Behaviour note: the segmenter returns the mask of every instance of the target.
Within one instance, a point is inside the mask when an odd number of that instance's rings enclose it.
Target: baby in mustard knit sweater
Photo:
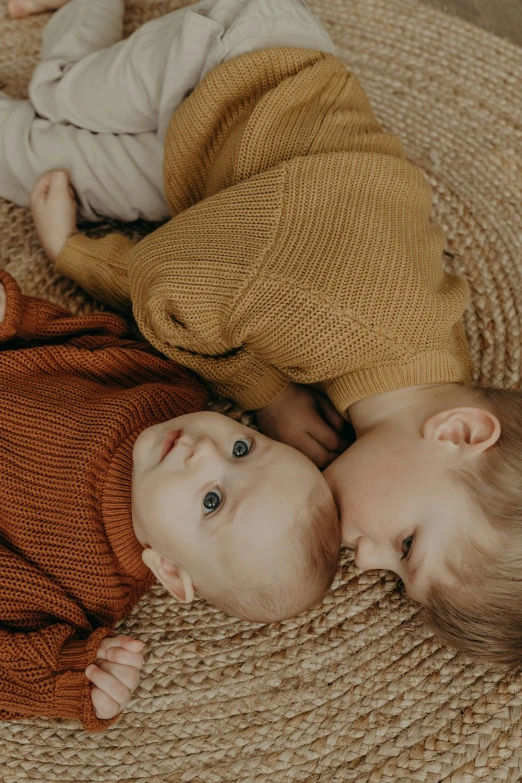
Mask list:
[[[522,583],[520,566],[510,542],[520,526],[522,404],[520,393],[470,386],[471,363],[461,319],[468,297],[466,282],[443,271],[444,234],[430,222],[431,193],[423,174],[406,159],[400,142],[380,127],[358,82],[334,56],[321,35],[312,46],[301,33],[264,40],[249,50],[242,35],[248,27],[220,16],[220,0],[204,0],[192,7],[201,18],[195,27],[214,31],[216,44],[170,116],[158,96],[172,93],[175,82],[143,56],[142,91],[150,90],[149,114],[139,113],[129,87],[118,82],[109,64],[125,63],[139,47],[138,38],[60,68],[43,64],[32,94],[49,122],[74,123],[87,132],[99,131],[102,121],[91,118],[85,76],[104,66],[108,73],[106,83],[90,80],[121,109],[107,112],[105,133],[89,139],[106,165],[108,144],[120,156],[121,198],[105,192],[105,203],[71,171],[81,216],[94,219],[98,213],[129,219],[136,216],[166,218],[162,205],[146,211],[146,193],[154,174],[152,165],[144,178],[129,161],[129,118],[160,140],[167,223],[138,243],[116,233],[97,241],[76,233],[76,212],[64,173],[45,176],[36,192],[34,206],[39,237],[58,270],[118,309],[131,309],[143,334],[158,350],[199,373],[218,392],[255,411],[262,432],[299,448],[322,468],[342,515],[344,540],[362,569],[389,569],[397,573],[411,596],[426,605],[430,621],[448,641],[481,657],[510,664],[520,663],[522,644]],[[301,0],[266,0],[237,0],[237,20],[250,13],[259,23],[294,16]],[[351,422],[358,439],[334,461],[345,446],[343,420]],[[140,41],[160,41],[160,28],[149,27]],[[71,125],[45,131],[58,135]],[[187,27],[177,40],[188,43]],[[57,15],[83,0],[72,0]],[[129,191],[129,170],[136,186]]]

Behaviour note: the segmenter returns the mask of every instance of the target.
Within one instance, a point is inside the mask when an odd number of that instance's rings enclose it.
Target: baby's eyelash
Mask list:
[[[401,552],[402,550],[401,560],[408,560],[412,552],[415,540],[415,535],[411,534],[402,540],[401,545]],[[405,551],[404,547],[404,543],[411,540],[410,546],[408,546]]]
[[[204,515],[208,516],[215,513],[222,507],[224,499],[224,495],[219,487],[214,487],[205,494],[203,499]],[[215,501],[214,498],[217,498],[217,502],[214,506]]]

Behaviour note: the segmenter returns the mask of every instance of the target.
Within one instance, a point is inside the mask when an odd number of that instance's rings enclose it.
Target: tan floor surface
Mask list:
[[[120,781],[150,783],[215,783],[246,781],[257,783],[443,783],[518,781],[522,778],[522,675],[506,674],[472,662],[441,645],[421,623],[417,607],[397,591],[393,576],[375,573],[359,576],[346,553],[333,588],[320,608],[278,626],[255,626],[228,618],[202,602],[191,609],[175,606],[158,587],[145,597],[122,628],[147,642],[144,676],[134,699],[118,723],[102,735],[90,736],[70,722],[26,721],[0,724],[0,780],[4,783],[19,781]],[[521,49],[416,0],[309,0],[339,46],[340,57],[359,75],[382,122],[403,139],[409,157],[424,169],[434,190],[434,218],[446,229],[450,268],[466,276],[473,291],[465,322],[478,377],[484,382],[512,386],[520,383],[522,307],[522,162]],[[26,291],[58,300],[78,312],[96,306],[68,282],[55,276],[42,255],[27,211],[0,201],[0,263],[18,278]],[[43,18],[14,23],[3,17],[0,6],[0,81],[13,94],[22,94],[38,53]],[[182,1],[134,0],[128,3],[128,30],[150,17],[183,5]]]
[[[517,44],[522,46],[522,0],[422,0],[441,10],[458,16],[483,28],[497,35],[508,39]]]

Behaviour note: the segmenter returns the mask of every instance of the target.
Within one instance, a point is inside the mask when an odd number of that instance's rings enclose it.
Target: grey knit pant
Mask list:
[[[80,217],[93,221],[105,216],[127,221],[139,218],[152,221],[166,219],[169,213],[163,190],[162,169],[164,136],[175,108],[215,65],[247,52],[281,46],[303,47],[334,53],[334,46],[326,32],[302,0],[204,0],[144,24],[131,37],[122,41],[123,0],[72,0],[55,13],[43,32],[42,59],[35,69],[29,89],[29,100],[14,100],[0,93],[0,196],[25,206],[37,178],[50,169],[68,169],[80,202]]]

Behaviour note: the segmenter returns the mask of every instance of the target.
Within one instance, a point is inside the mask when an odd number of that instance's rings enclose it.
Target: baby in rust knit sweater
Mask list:
[[[177,601],[191,602],[196,591],[229,613],[260,622],[278,620],[303,610],[320,600],[334,576],[340,544],[340,526],[333,498],[319,470],[297,450],[276,442],[223,415],[204,410],[207,401],[205,388],[190,372],[157,354],[147,343],[131,340],[120,317],[103,313],[75,317],[47,301],[23,296],[14,278],[0,270],[0,398],[1,402],[0,517],[0,567],[2,575],[0,602],[0,720],[34,716],[78,718],[87,730],[100,730],[126,706],[138,682],[142,659],[142,642],[125,636],[112,636],[112,629],[157,579]]]
[[[514,531],[521,551],[522,394],[518,391],[481,388],[470,384],[472,365],[461,319],[469,298],[466,281],[443,270],[444,234],[430,220],[431,192],[423,173],[407,159],[399,140],[380,126],[358,81],[332,53],[331,42],[300,0],[204,0],[144,26],[121,42],[122,0],[75,0],[62,6],[46,27],[42,62],[35,68],[28,101],[0,101],[5,125],[3,194],[25,204],[38,167],[69,168],[82,218],[157,216],[169,220],[138,243],[117,232],[96,240],[76,232],[76,213],[64,172],[44,177],[38,189],[40,236],[58,270],[113,307],[131,310],[142,333],[160,352],[197,372],[218,392],[255,411],[262,432],[296,447],[322,467],[341,513],[344,542],[355,549],[355,562],[363,569],[388,569],[397,573],[411,596],[426,605],[433,625],[453,644],[486,659],[516,664],[522,660],[522,584],[519,556],[511,554]],[[343,453],[343,419],[354,425],[357,441]],[[85,22],[99,18],[98,33],[85,36]],[[94,178],[80,173],[92,159],[98,161]],[[52,182],[55,206],[44,203]]]

